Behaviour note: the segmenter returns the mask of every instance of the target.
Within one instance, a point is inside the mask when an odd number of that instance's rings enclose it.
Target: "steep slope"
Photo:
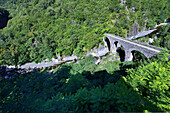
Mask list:
[[[1,30],[3,36],[1,36],[1,51],[4,51],[2,55],[0,55],[1,59],[5,59],[1,63],[5,64],[16,65],[34,61],[39,62],[45,59],[49,58],[56,57],[56,55],[67,56],[73,54],[81,56],[89,50],[93,48],[98,46],[102,41],[102,37],[105,32],[114,34],[119,36],[126,37],[130,34],[130,28],[134,22],[138,22],[139,26],[139,31],[143,29],[143,28],[147,29],[154,26],[156,23],[160,23],[164,21],[168,16],[169,12],[169,2],[166,0],[159,1],[151,0],[133,1],[127,0],[123,7],[120,3],[120,0],[109,0],[105,1],[99,0],[98,1],[88,0],[74,1],[76,0],[47,0],[49,1],[41,0],[17,0],[15,1],[7,2],[3,7],[9,11],[12,18],[8,23],[7,27]],[[159,14],[155,13],[159,8]]]

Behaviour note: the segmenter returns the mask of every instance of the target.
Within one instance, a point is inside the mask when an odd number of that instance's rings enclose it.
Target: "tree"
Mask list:
[[[170,101],[169,95],[170,97],[169,88],[169,79],[170,81],[169,71],[170,67],[169,66],[170,63],[167,56],[162,56],[163,61],[158,60],[148,64],[137,67],[139,68],[133,69],[129,69],[127,70],[128,74],[129,75],[125,78],[128,84],[130,84],[133,88],[133,89],[137,91],[147,99],[155,105],[159,107],[162,111],[169,111],[170,109],[169,107]]]

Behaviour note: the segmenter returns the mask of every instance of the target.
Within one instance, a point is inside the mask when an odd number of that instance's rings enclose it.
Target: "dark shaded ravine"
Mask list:
[[[2,29],[7,26],[8,20],[12,19],[10,18],[9,17],[9,12],[6,10],[0,8],[0,29]]]

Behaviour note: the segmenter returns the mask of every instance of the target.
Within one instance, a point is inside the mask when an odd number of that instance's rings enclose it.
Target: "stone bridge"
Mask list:
[[[132,61],[133,58],[132,51],[138,51],[142,53],[148,58],[149,58],[154,55],[159,54],[160,51],[164,49],[157,47],[149,45],[144,43],[139,43],[141,42],[134,41],[127,39],[117,36],[110,34],[105,33],[106,37],[103,41],[105,42],[105,45],[107,45],[109,50],[110,51],[114,54],[116,55],[117,50],[121,47],[123,47],[125,52],[124,60],[122,61]]]

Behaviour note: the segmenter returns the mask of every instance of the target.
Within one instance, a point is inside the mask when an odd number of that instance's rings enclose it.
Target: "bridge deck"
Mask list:
[[[150,45],[143,43],[135,41],[129,40],[131,39],[126,39],[122,37],[110,34],[106,33],[105,34],[105,35],[111,37],[115,39],[121,40],[126,42],[129,43],[139,46],[141,46],[148,49],[152,49],[153,51],[160,52],[162,50],[163,52],[164,49]]]

